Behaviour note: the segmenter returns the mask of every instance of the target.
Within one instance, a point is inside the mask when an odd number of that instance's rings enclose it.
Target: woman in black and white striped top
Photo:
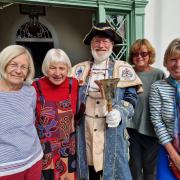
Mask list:
[[[159,139],[160,144],[162,145],[159,152],[158,156],[157,175],[157,180],[178,180],[180,175],[180,143],[179,145],[180,139],[180,81],[180,38],[176,38],[169,45],[165,53],[164,58],[164,65],[167,69],[171,75],[167,79],[158,81],[154,83],[151,87],[151,91],[149,99],[150,101],[150,107],[151,119],[154,126],[155,131]],[[170,168],[173,167],[174,171]],[[170,164],[171,161],[171,166]]]

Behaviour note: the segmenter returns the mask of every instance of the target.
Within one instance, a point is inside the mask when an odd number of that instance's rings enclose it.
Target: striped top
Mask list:
[[[175,116],[174,110],[175,94],[175,88],[168,84],[166,80],[162,80],[155,82],[151,87],[150,98],[149,96],[150,104],[150,108],[151,120],[154,126],[155,131],[159,140],[161,144],[165,144],[170,142],[173,138],[173,132]]]
[[[4,176],[21,172],[29,168],[42,158],[43,154],[39,139],[34,125],[35,118],[36,96],[35,90],[32,86],[24,85],[19,91],[7,92],[0,92],[0,115],[1,113],[0,120],[0,176]]]

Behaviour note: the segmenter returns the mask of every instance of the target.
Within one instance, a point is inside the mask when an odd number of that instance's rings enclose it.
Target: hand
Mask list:
[[[180,155],[178,153],[172,158],[172,162],[173,161],[175,165],[179,170],[180,172]]]
[[[109,112],[106,116],[106,122],[108,125],[108,127],[113,127],[111,128],[116,127],[117,127],[121,121],[121,116],[120,112],[116,109],[113,109],[113,110]]]
[[[173,146],[171,142],[170,143],[166,143],[164,146],[168,153],[171,160],[174,164],[179,170],[180,172],[180,156],[176,150]]]

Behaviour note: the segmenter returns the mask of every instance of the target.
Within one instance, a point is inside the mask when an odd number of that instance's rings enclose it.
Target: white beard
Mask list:
[[[95,50],[91,48],[91,52],[94,59],[95,64],[96,63],[100,63],[106,60],[108,60],[110,55],[111,55],[112,51],[112,49],[108,50],[110,51],[104,52],[105,51],[98,52]]]

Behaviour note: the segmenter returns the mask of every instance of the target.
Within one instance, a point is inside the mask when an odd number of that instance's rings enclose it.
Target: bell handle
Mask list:
[[[112,111],[112,101],[108,101],[107,104],[107,106],[108,112]]]

